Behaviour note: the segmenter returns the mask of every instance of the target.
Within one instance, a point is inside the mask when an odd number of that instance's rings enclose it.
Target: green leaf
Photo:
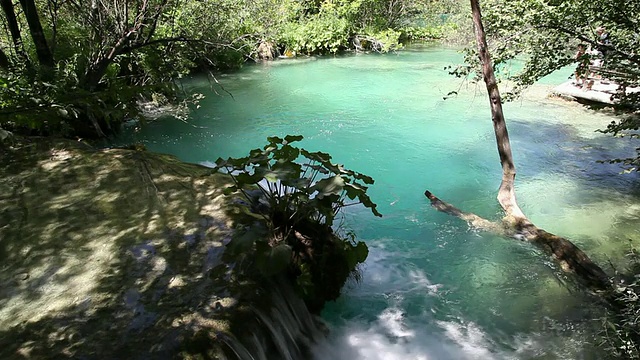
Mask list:
[[[374,184],[375,180],[371,177],[357,172],[353,175],[355,179],[362,180],[364,183],[369,185]]]
[[[282,180],[283,185],[294,188],[301,191],[298,193],[302,193],[305,194],[306,192],[307,187],[309,186],[310,180],[311,179],[307,178],[297,177],[299,178],[288,179]],[[306,194],[306,195],[308,199],[308,194]]]
[[[350,242],[346,241],[345,244],[345,255],[348,266],[350,269],[354,269],[359,263],[364,263],[364,262],[368,256],[369,251],[367,245],[363,242],[359,241],[354,247]]]
[[[283,145],[280,149],[276,150],[273,155],[275,159],[277,159],[281,162],[291,162],[297,159],[301,151],[297,148],[293,147],[289,145]]]
[[[319,192],[317,196],[320,200],[321,199],[326,196],[331,195],[336,195],[340,194],[343,190],[345,185],[345,181],[340,174],[332,177],[323,179],[317,182],[311,189]]]
[[[278,144],[282,144],[283,143],[283,139],[276,136],[272,136],[274,137],[267,137],[267,141],[272,145]]]
[[[4,141],[5,140],[13,135],[12,133],[1,128],[0,129],[0,141]]]
[[[223,192],[224,195],[229,195],[236,192],[238,189],[238,187],[234,185],[235,186],[231,186],[224,189]]]
[[[220,168],[227,166],[228,161],[220,157],[215,161],[215,163],[219,169]]]
[[[278,148],[277,145],[271,144],[264,146],[264,150],[263,155],[268,155],[272,153],[272,152]]]
[[[362,204],[366,207],[370,209],[375,216],[382,217],[382,214],[377,211],[377,205],[371,200],[369,196],[365,193],[358,196],[358,198]]]
[[[278,181],[278,175],[277,173],[272,171],[269,171],[264,174],[264,178],[269,182],[274,183]]]
[[[367,245],[363,242],[359,241],[361,242],[358,242],[355,248],[356,259],[357,263],[361,263],[365,262],[365,261],[368,256],[369,251]]]
[[[262,177],[256,174],[251,175],[246,172],[241,172],[235,176],[236,180],[240,185],[241,186],[247,185],[256,184],[261,180],[262,180]]]
[[[226,162],[235,168],[233,169],[244,170],[247,165],[249,162],[249,157],[244,157],[240,158],[229,158]]]
[[[364,194],[366,190],[362,188],[355,184],[349,183],[345,183],[344,185],[344,189],[346,192],[347,197],[352,200],[353,200],[360,196]]]
[[[285,144],[289,144],[293,142],[301,141],[303,138],[303,136],[301,135],[286,135],[284,139]]]
[[[319,152],[310,152],[304,149],[301,149],[301,151],[302,155],[311,160],[321,163],[328,162],[331,160],[331,156],[327,153]]]
[[[302,169],[301,165],[291,162],[278,162],[272,166],[272,171],[276,173],[278,178],[283,181],[292,181],[300,178],[301,173]]]
[[[255,225],[250,227],[244,231],[236,231],[233,236],[231,240],[227,246],[227,250],[229,251],[232,256],[253,251],[253,247],[255,242],[264,238],[266,234],[265,228]]]
[[[261,149],[251,149],[249,153],[250,158],[254,158],[263,155],[263,150]]]
[[[301,166],[304,166],[310,168],[319,172],[320,173],[325,174],[329,174],[330,172],[322,166],[321,165],[311,164],[304,164]]]

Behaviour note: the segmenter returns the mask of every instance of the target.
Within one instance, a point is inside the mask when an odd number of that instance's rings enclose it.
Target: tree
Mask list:
[[[31,66],[30,62],[25,50],[16,16],[15,11],[12,0],[0,0],[0,4],[3,10],[7,27],[10,33],[14,48],[14,51],[19,60],[24,63],[25,68],[30,68]]]
[[[40,64],[49,68],[53,67],[54,63],[53,55],[47,43],[37,10],[34,0],[19,0],[24,13],[36,51],[37,57]]]
[[[177,104],[190,98],[180,90],[177,80],[191,72],[226,70],[240,66],[245,60],[254,58],[260,45],[273,55],[277,50],[308,54],[333,53],[353,47],[357,36],[368,41],[359,43],[361,47],[386,52],[398,48],[401,34],[412,19],[434,9],[428,0],[325,0],[321,1],[277,0],[238,1],[234,0],[133,0],[129,1],[73,0],[19,0],[20,9],[14,9],[14,0],[0,0],[4,15],[0,20],[8,31],[0,34],[0,116],[0,127],[16,132],[87,137],[100,137],[115,132],[124,119],[140,118],[138,102],[157,94]],[[432,32],[411,30],[414,37],[432,36]]]
[[[597,265],[581,250],[568,240],[540,229],[531,222],[520,209],[517,203],[515,193],[515,181],[516,171],[512,155],[508,133],[502,109],[502,101],[496,79],[483,25],[480,7],[478,0],[470,0],[477,44],[477,55],[482,68],[482,74],[486,87],[490,102],[493,124],[502,171],[502,179],[497,198],[506,215],[501,224],[493,223],[474,214],[463,212],[452,205],[444,202],[427,190],[425,195],[437,210],[456,216],[468,222],[471,226],[530,242],[538,246],[554,258],[562,270],[568,273],[575,274],[580,283],[589,289],[597,291],[611,290],[611,283],[605,272]]]
[[[51,133],[89,137],[104,136],[115,131],[122,120],[138,116],[138,100],[151,97],[151,93],[160,93],[177,102],[182,94],[174,81],[207,60],[208,67],[217,65],[211,54],[234,46],[236,32],[247,30],[228,24],[233,34],[225,33],[226,37],[212,36],[225,25],[219,18],[211,19],[211,23],[180,22],[179,14],[181,6],[200,2],[178,0],[92,1],[20,0],[21,12],[16,11],[12,0],[2,0],[3,19],[13,44],[13,53],[2,53],[0,57],[0,127],[24,132]],[[220,3],[232,3],[225,0],[210,1],[210,8],[216,9]],[[240,60],[244,50],[238,49]],[[24,30],[28,28],[29,42]],[[36,54],[32,60],[28,54]]]
[[[609,78],[620,85],[619,90],[614,96],[622,108],[631,109],[631,114],[619,122],[610,125],[604,132],[620,135],[632,133],[640,127],[640,118],[636,112],[640,107],[640,93],[627,93],[623,89],[640,86],[640,19],[637,15],[640,11],[640,2],[635,1],[579,0],[558,1],[554,0],[486,0],[484,19],[494,61],[494,68],[499,72],[507,67],[510,60],[518,58],[525,61],[523,69],[515,74],[502,74],[516,83],[512,92],[506,94],[507,100],[517,96],[521,90],[535,83],[538,79],[574,62],[575,48],[580,42],[594,48],[598,48],[606,53],[606,58],[602,67],[607,73]],[[636,158],[615,160],[626,164],[629,170],[640,170],[640,146]],[[604,27],[610,38],[610,42],[602,44],[596,30],[599,27]],[[474,62],[473,55],[466,58],[470,63]],[[467,73],[474,67],[468,67],[461,73]]]
[[[2,68],[7,69],[9,66],[9,60],[7,56],[4,51],[0,48],[0,68]]]

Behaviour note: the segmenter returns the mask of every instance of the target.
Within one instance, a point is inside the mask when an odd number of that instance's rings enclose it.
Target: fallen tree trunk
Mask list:
[[[612,285],[607,274],[580,249],[568,240],[536,227],[521,210],[517,204],[515,192],[515,183],[516,171],[511,150],[509,137],[503,112],[501,98],[488,48],[479,4],[479,0],[470,0],[476,37],[479,59],[482,66],[483,76],[489,98],[496,141],[502,169],[502,179],[497,198],[505,213],[502,223],[495,223],[471,213],[466,213],[452,205],[444,202],[427,190],[424,195],[431,201],[431,205],[440,211],[464,219],[471,227],[530,242],[535,244],[556,260],[562,270],[576,275],[580,283],[591,290],[600,291],[612,289]]]
[[[597,291],[610,290],[612,285],[607,274],[580,249],[570,241],[562,237],[555,235],[537,227],[526,218],[515,222],[507,217],[500,223],[490,221],[472,213],[465,212],[448,203],[444,202],[427,190],[424,195],[430,200],[432,206],[438,210],[466,221],[472,228],[493,233],[499,235],[533,243],[540,248],[548,255],[552,256],[564,272],[574,274],[580,283],[591,290]]]

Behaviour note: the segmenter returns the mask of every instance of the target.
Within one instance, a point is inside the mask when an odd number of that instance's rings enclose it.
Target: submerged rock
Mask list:
[[[288,340],[261,328],[276,328],[270,315],[287,285],[258,285],[234,271],[234,266],[221,260],[224,249],[231,236],[233,204],[224,198],[222,191],[229,179],[202,166],[183,163],[171,156],[124,149],[97,150],[80,142],[46,139],[21,139],[11,146],[0,147],[0,283],[0,359],[27,358],[141,359],[204,356],[212,358],[247,358],[242,354],[258,351],[266,353],[291,348],[290,344],[311,342],[315,326],[309,314],[299,331],[290,331]],[[285,318],[280,310],[273,316]]]

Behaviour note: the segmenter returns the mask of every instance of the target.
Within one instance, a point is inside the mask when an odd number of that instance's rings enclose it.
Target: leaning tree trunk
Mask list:
[[[2,49],[1,47],[0,50],[0,68],[4,69],[8,69],[10,64],[8,57],[6,55]]]
[[[32,38],[36,49],[36,54],[40,65],[48,67],[54,67],[54,60],[50,49],[47,43],[34,0],[20,0],[20,3],[25,15],[30,32]]]
[[[438,210],[463,219],[473,227],[522,240],[532,242],[554,258],[562,270],[568,273],[575,274],[580,283],[592,290],[607,290],[611,289],[611,283],[605,272],[597,265],[582,251],[568,240],[540,229],[530,222],[518,206],[515,194],[515,180],[516,172],[511,150],[507,128],[502,109],[501,98],[489,53],[478,0],[471,0],[471,4],[479,57],[482,65],[483,76],[489,97],[495,136],[502,169],[502,179],[498,194],[498,200],[506,215],[502,223],[495,223],[471,213],[467,213],[441,200],[427,190],[424,195],[431,201],[431,205]]]
[[[12,0],[0,0],[0,5],[2,8],[5,15],[6,22],[10,32],[14,48],[14,50],[20,61],[22,61],[27,69],[31,69],[31,64],[25,50],[20,31],[18,23],[16,18],[15,11]]]
[[[482,66],[484,80],[489,97],[493,123],[497,146],[503,173],[502,180],[498,193],[498,201],[508,215],[512,217],[516,221],[526,218],[518,206],[516,201],[514,184],[515,184],[516,169],[513,160],[507,127],[504,118],[500,94],[496,78],[493,69],[491,58],[489,53],[478,0],[471,0],[472,13],[475,30],[478,53]]]

